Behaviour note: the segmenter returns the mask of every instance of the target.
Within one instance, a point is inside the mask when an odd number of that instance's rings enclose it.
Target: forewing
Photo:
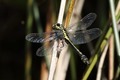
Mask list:
[[[79,21],[76,23],[70,26],[66,29],[69,33],[70,32],[78,30],[84,30],[90,26],[95,20],[96,18],[96,14],[94,13],[90,13],[87,15]],[[78,26],[77,28],[73,28],[77,26]]]
[[[31,42],[37,43],[41,43],[53,40],[55,38],[54,34],[55,36],[54,32],[50,32],[52,33],[40,33],[42,34],[36,33],[31,33],[26,36],[26,40],[30,41]]]
[[[102,31],[98,28],[95,28],[91,29],[82,31],[78,31],[73,34],[69,33],[68,35],[71,41],[75,44],[82,44],[87,43],[91,41],[100,36],[101,32]]]

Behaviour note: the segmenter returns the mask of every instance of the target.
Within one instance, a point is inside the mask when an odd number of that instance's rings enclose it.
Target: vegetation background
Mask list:
[[[45,63],[45,58],[36,56],[36,50],[43,44],[39,44],[31,43],[25,40],[25,36],[29,33],[38,33],[47,31],[51,31],[51,28],[52,24],[56,23],[60,5],[60,0],[0,0],[0,80],[47,80],[42,78],[44,78],[48,76],[48,68]],[[108,31],[111,26],[112,20],[110,16],[111,15],[110,8],[109,0],[84,0],[82,8],[80,15],[83,17],[88,14],[92,12],[97,14],[97,17],[95,21],[90,28],[97,27],[95,28],[100,28],[103,32],[104,33],[100,36],[101,37],[94,40],[90,43],[88,43],[93,45],[93,48],[88,47],[88,44],[83,44],[78,46],[80,50],[83,54],[87,55],[90,60],[91,56],[92,56],[96,54],[92,52],[97,44],[98,40],[102,37],[102,35],[106,35]],[[71,60],[67,69],[65,80],[81,80],[85,74],[88,68],[88,66],[81,61],[79,56],[73,54],[74,56],[73,64]],[[119,57],[117,57],[117,52],[116,47],[114,47],[114,52],[113,50],[114,56],[114,60],[113,71],[115,71],[113,75],[114,80],[115,79],[120,79],[119,73],[119,69],[117,70],[119,63]],[[109,77],[109,72],[110,72],[108,68],[109,66],[108,62],[109,60],[108,54],[107,55],[105,59],[104,64],[102,68],[102,73],[101,80],[107,80]],[[95,65],[90,72],[90,74],[88,78],[88,80],[95,80],[97,75],[98,68],[100,56],[96,61]],[[101,50],[100,54],[104,51],[101,49],[100,45],[105,38],[103,37],[101,40],[98,51]],[[67,14],[67,10],[69,6],[68,4],[69,4],[71,0],[67,0],[67,7],[65,11],[65,15]],[[119,0],[115,0],[115,9],[118,5]],[[117,17],[117,21],[119,21],[119,17]],[[110,47],[107,52],[109,54]],[[107,38],[108,42],[109,44],[109,38]],[[119,11],[117,15],[120,15]],[[72,68],[71,65],[75,65]],[[106,29],[104,31],[104,28],[108,28]],[[115,43],[113,45],[115,46]],[[112,34],[111,32],[110,35]],[[104,46],[103,49],[105,48]]]

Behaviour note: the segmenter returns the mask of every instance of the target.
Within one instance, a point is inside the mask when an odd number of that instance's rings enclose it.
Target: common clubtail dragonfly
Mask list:
[[[61,24],[57,23],[52,26],[53,30],[52,32],[46,33],[47,32],[43,33],[31,33],[26,36],[26,40],[31,41],[29,42],[40,43],[51,41],[50,42],[55,40],[59,41],[57,40],[63,40],[64,42],[61,44],[63,44],[63,48],[64,47],[64,43],[65,41],[65,43],[69,43],[76,51],[80,56],[82,61],[87,64],[89,64],[88,58],[83,54],[81,54],[83,53],[79,51],[75,45],[87,43],[91,41],[100,36],[102,32],[101,31],[99,28],[94,28],[87,30],[88,27],[94,22],[96,18],[96,14],[94,13],[90,13],[87,15],[79,21],[78,22],[74,24],[69,26],[70,27],[64,28],[65,27]],[[48,50],[43,48],[45,47],[44,46],[38,49],[36,54],[39,56],[44,56],[47,55],[43,53],[44,50]],[[72,28],[76,26],[77,26],[76,28]]]

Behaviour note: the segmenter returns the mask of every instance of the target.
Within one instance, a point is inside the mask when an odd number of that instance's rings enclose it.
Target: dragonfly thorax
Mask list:
[[[63,39],[64,36],[62,35],[64,35],[62,31],[63,30],[54,30],[54,34],[55,32],[54,37],[55,35],[56,39]]]

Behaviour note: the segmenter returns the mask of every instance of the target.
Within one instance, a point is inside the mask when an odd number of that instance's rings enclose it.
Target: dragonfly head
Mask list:
[[[63,29],[63,25],[58,23],[54,24],[52,27],[54,28],[52,29],[61,30]]]

